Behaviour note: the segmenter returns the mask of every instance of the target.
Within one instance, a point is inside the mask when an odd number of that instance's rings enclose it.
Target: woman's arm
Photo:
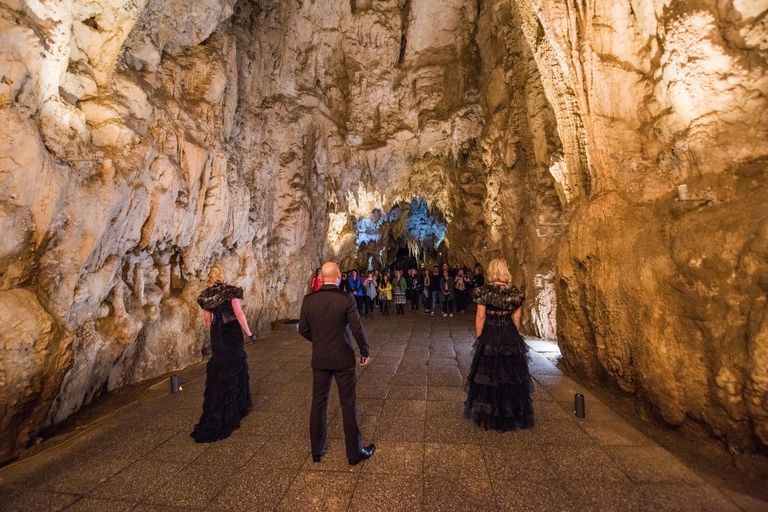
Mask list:
[[[231,300],[231,304],[234,311],[236,317],[243,331],[245,332],[246,336],[252,336],[252,333],[248,325],[247,320],[241,307],[240,299],[235,298]]]
[[[477,304],[476,321],[475,320],[476,327],[476,335],[478,338],[481,336],[486,318],[486,305]]]
[[[522,308],[518,308],[518,309],[514,311],[512,315],[513,317],[513,321],[517,329],[519,329],[521,325],[522,313]]]
[[[210,311],[206,310],[204,310],[204,319],[206,327],[210,332],[212,321],[212,315]]]

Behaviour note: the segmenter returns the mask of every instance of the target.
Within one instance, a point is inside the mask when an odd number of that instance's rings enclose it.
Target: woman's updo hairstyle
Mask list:
[[[490,262],[487,272],[488,283],[502,282],[508,285],[512,282],[512,277],[505,260],[503,259],[495,259]]]
[[[222,266],[217,264],[209,269],[208,276],[206,282],[207,286],[212,286],[219,282],[224,282],[226,279],[226,269]]]

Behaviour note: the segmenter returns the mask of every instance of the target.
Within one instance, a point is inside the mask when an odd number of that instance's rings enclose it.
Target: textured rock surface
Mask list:
[[[423,196],[447,221],[446,242],[452,259],[470,264],[502,255],[515,262],[515,277],[529,288],[528,330],[559,339],[568,367],[590,377],[608,377],[655,404],[671,424],[695,418],[741,447],[768,442],[768,324],[765,316],[768,248],[764,204],[768,150],[766,1],[667,1],[463,0],[433,1],[126,0],[1,0],[0,5],[0,226],[0,295],[8,319],[0,343],[0,411],[1,455],[10,454],[43,427],[60,421],[102,392],[199,361],[204,340],[201,318],[193,300],[210,265],[222,262],[246,292],[245,310],[256,328],[295,314],[310,272],[326,257],[350,264],[365,258],[356,245],[357,220]],[[717,203],[676,201],[675,188],[683,183],[695,197],[716,194]]]
[[[545,94],[553,106],[564,151],[565,177],[552,173],[564,189],[569,226],[558,249],[557,274],[558,337],[568,366],[590,376],[608,375],[625,389],[648,397],[669,423],[680,424],[690,417],[704,422],[737,446],[768,442],[768,362],[765,358],[765,287],[768,225],[765,216],[768,108],[764,20],[768,3],[762,2],[624,2],[567,3],[518,1],[523,30],[541,71]],[[692,197],[717,197],[717,202],[676,202],[675,186],[686,184]],[[753,35],[762,32],[762,43]]]

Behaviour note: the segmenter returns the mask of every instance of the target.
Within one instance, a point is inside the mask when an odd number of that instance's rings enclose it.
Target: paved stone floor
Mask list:
[[[276,331],[262,338],[248,350],[256,408],[231,438],[211,445],[195,445],[188,435],[200,413],[204,380],[201,370],[182,373],[183,392],[172,396],[163,384],[104,424],[43,455],[0,472],[0,510],[43,511],[194,510],[464,510],[486,511],[495,510],[741,510],[721,493],[705,483],[676,458],[634,429],[536,352],[532,352],[531,370],[537,384],[534,399],[537,424],[533,430],[507,433],[486,432],[462,417],[463,381],[470,365],[473,328],[472,317],[411,316],[409,311],[405,317],[391,316],[366,322],[373,354],[371,365],[360,372],[358,390],[360,419],[365,441],[378,443],[374,458],[352,468],[346,462],[337,396],[334,392],[329,413],[329,451],[320,465],[311,462],[308,438],[308,421],[311,391],[310,345],[295,333]],[[572,412],[573,393],[586,395],[587,419],[574,419]]]

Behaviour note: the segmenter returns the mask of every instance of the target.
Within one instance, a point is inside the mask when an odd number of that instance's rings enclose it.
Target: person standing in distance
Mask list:
[[[311,287],[310,292],[312,292],[316,291],[321,287],[323,283],[321,275],[321,270],[319,267],[316,271],[314,276],[311,281]]]
[[[331,382],[335,378],[339,391],[346,444],[346,452],[349,464],[354,465],[371,457],[377,447],[373,444],[363,447],[356,406],[356,380],[355,355],[352,345],[350,331],[357,342],[361,356],[361,367],[369,363],[369,346],[365,330],[361,322],[355,298],[352,294],[338,289],[342,276],[337,263],[327,262],[322,266],[321,273],[324,283],[319,290],[305,296],[302,305],[298,332],[312,343],[313,397],[310,418],[310,433],[313,462],[320,462],[327,449],[327,408]]]

